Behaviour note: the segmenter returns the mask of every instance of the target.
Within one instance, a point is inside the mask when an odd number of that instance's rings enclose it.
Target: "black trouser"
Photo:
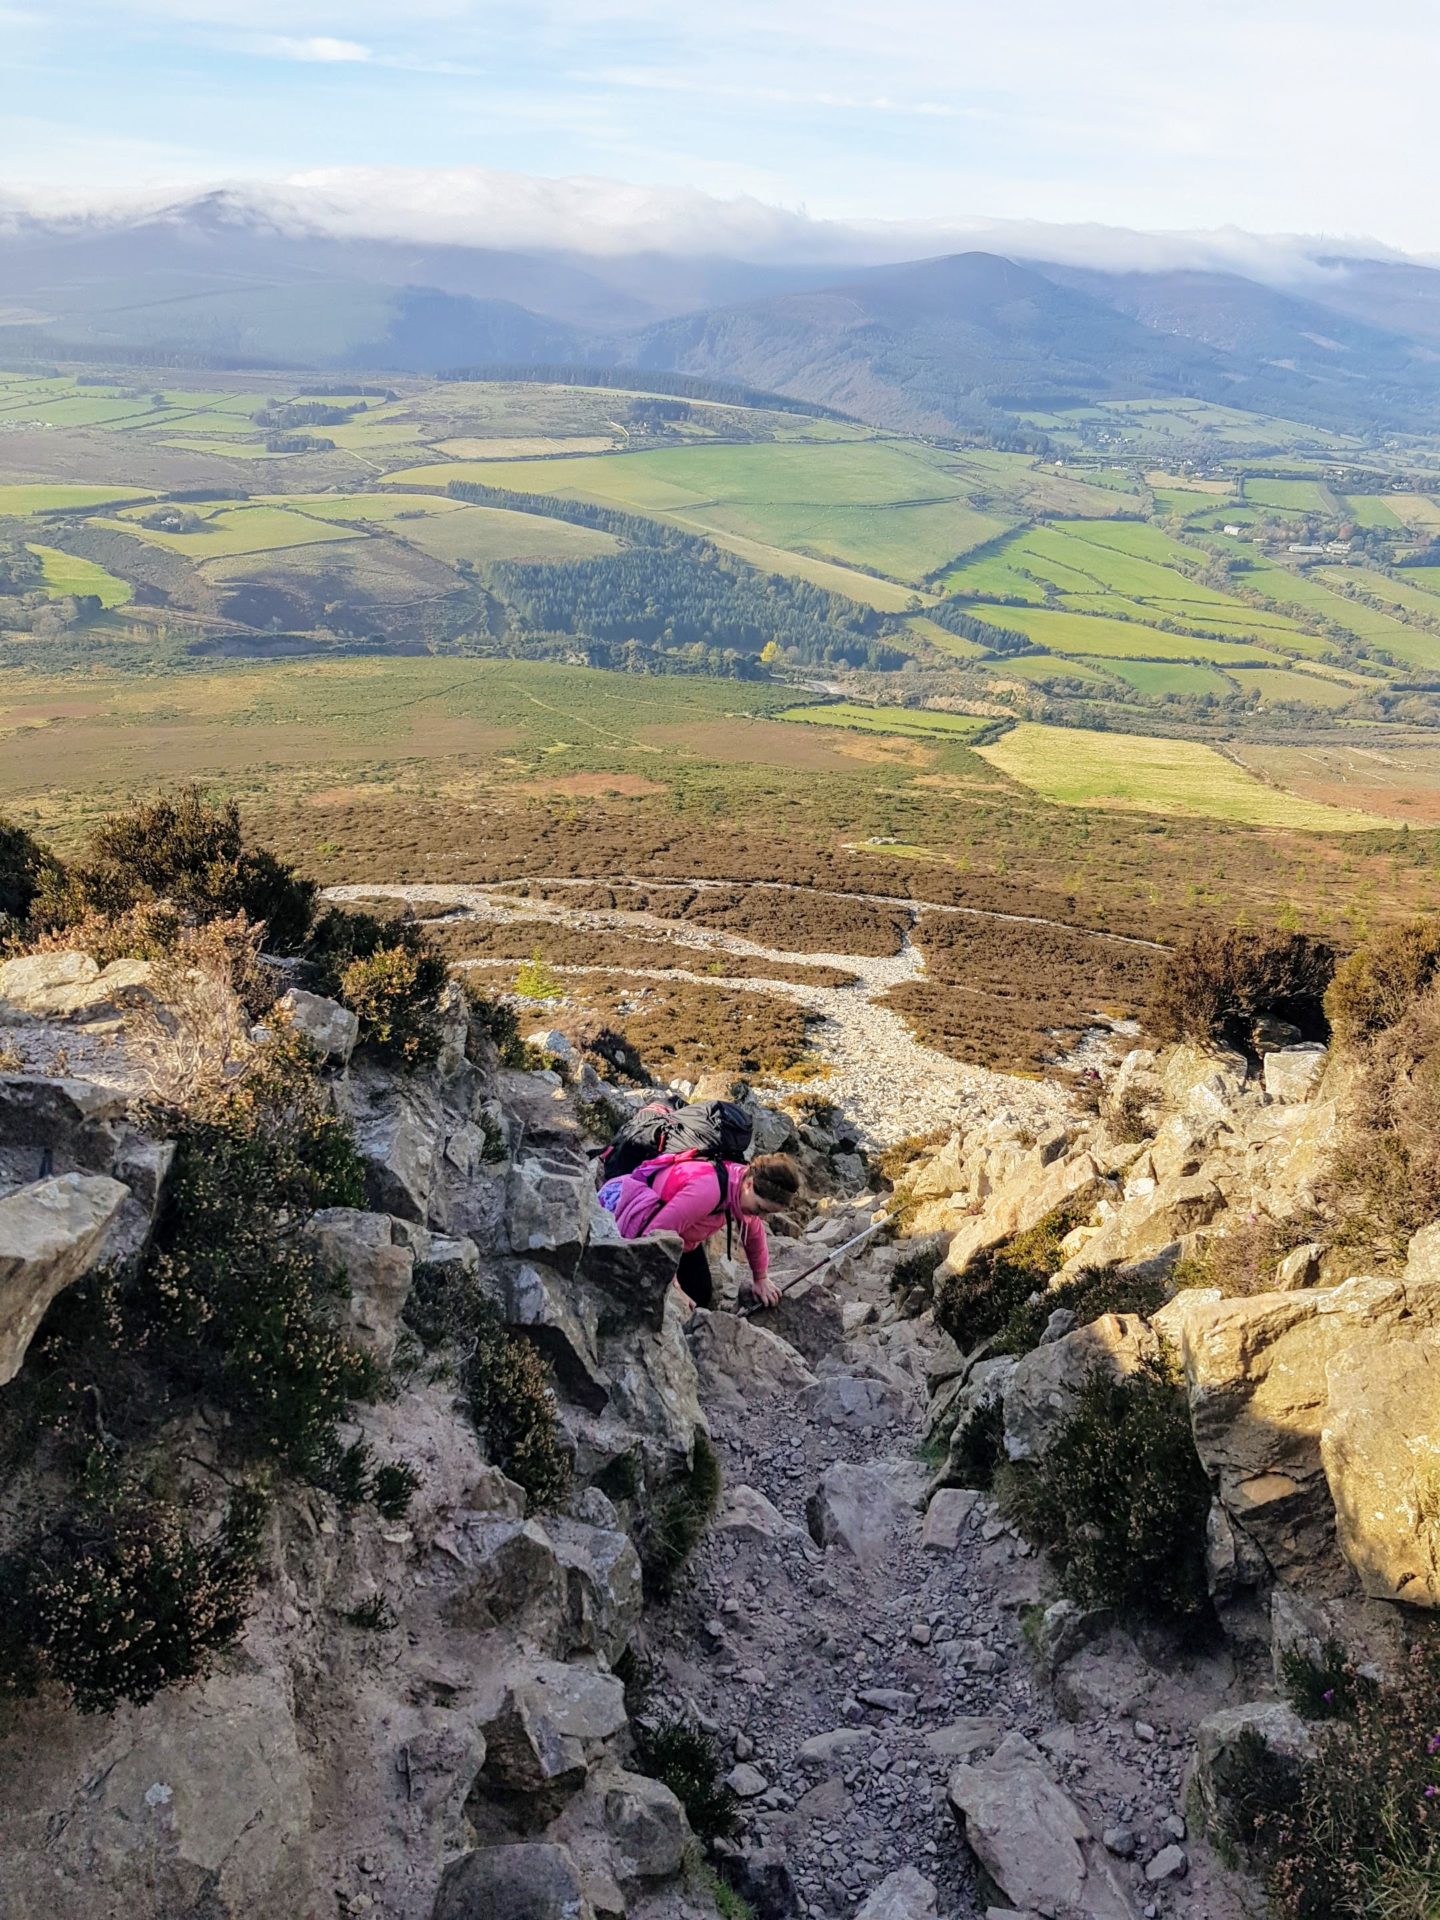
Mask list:
[[[675,1276],[680,1287],[698,1307],[709,1308],[713,1305],[714,1295],[713,1281],[704,1247],[702,1245],[683,1253]]]

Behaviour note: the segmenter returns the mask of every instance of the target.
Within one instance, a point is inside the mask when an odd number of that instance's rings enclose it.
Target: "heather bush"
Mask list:
[[[440,1048],[439,1002],[448,977],[445,961],[430,946],[421,928],[407,921],[383,922],[370,915],[331,909],[319,919],[306,952],[309,976],[314,987],[350,1008],[359,1017],[359,1044],[400,1067],[412,1069],[434,1060]]]
[[[1177,947],[1162,969],[1150,1015],[1151,1028],[1161,1040],[1219,1044],[1252,1052],[1252,1030],[1258,1018],[1269,1016],[1295,1025],[1307,1040],[1328,1038],[1325,996],[1335,971],[1336,955],[1328,944],[1302,934],[1215,928],[1203,932]]]
[[[51,859],[27,831],[0,817],[0,930],[7,921],[24,922]]]
[[[1087,1189],[1055,1209],[1032,1228],[974,1256],[962,1275],[941,1270],[936,1283],[936,1320],[964,1352],[1001,1331],[1034,1291],[1043,1290],[1048,1280],[1065,1261],[1060,1243],[1073,1228],[1086,1220],[1095,1205],[1094,1191]]]
[[[1051,1553],[1066,1593],[1080,1603],[1193,1621],[1209,1607],[1203,1550],[1211,1488],[1195,1452],[1184,1394],[1166,1367],[1152,1362],[1122,1380],[1097,1367],[1084,1382],[1073,1411],[1038,1461],[1013,1464],[1002,1471],[1003,1503],[1025,1535]]]
[[[1324,1195],[1337,1223],[1340,1238],[1388,1260],[1403,1258],[1411,1234],[1440,1215],[1440,983],[1438,979],[1422,990],[1390,1025],[1351,1047],[1358,1070]]]
[[[1440,972],[1440,915],[1411,920],[1377,934],[1338,968],[1326,996],[1325,1007],[1337,1044],[1353,1049],[1402,1022]]]
[[[489,1458],[525,1490],[530,1511],[559,1511],[570,1495],[572,1469],[559,1424],[548,1367],[530,1342],[508,1331],[497,1307],[483,1292],[476,1277],[443,1265],[422,1262],[416,1267],[405,1311],[406,1323],[428,1351],[449,1346],[457,1356],[456,1367],[475,1424],[485,1435]]]
[[[1339,1715],[1314,1730],[1316,1756],[1302,1771],[1298,1793],[1291,1782],[1278,1779],[1258,1742],[1249,1755],[1243,1792],[1237,1795],[1223,1837],[1248,1849],[1261,1869],[1278,1920],[1433,1920],[1440,1908],[1440,1641],[1432,1634],[1412,1649],[1407,1670],[1396,1685],[1375,1686],[1347,1671],[1348,1696]]]
[[[1058,1310],[1067,1310],[1074,1314],[1074,1327],[1084,1327],[1102,1316],[1126,1314],[1148,1316],[1162,1307],[1168,1295],[1166,1285],[1157,1278],[1137,1273],[1125,1275],[1112,1265],[1100,1268],[1084,1269],[1072,1277],[1031,1296],[1015,1307],[996,1337],[992,1350],[994,1354],[1025,1354],[1039,1345],[1051,1315]]]
[[[667,1719],[648,1727],[643,1720],[636,1725],[637,1760],[642,1771],[666,1785],[684,1807],[690,1826],[699,1839],[707,1843],[733,1834],[739,1824],[739,1801],[723,1779],[723,1763],[712,1739],[696,1725],[682,1719]]]
[[[243,1495],[233,1505],[217,1536],[202,1540],[191,1531],[180,1508],[126,1486],[111,1498],[75,1508],[50,1524],[42,1538],[0,1561],[0,1676],[13,1690],[29,1691],[44,1677],[62,1684],[80,1711],[110,1713],[123,1699],[141,1706],[166,1687],[201,1677],[242,1629],[254,1593],[256,1509]]]
[[[1209,1232],[1200,1242],[1196,1251],[1178,1262],[1172,1277],[1173,1289],[1215,1287],[1227,1296],[1243,1296],[1274,1290],[1278,1262],[1295,1248],[1322,1237],[1325,1229],[1317,1218],[1307,1214],[1280,1221],[1256,1210],[1243,1214],[1231,1208],[1224,1231]]]
[[[659,1498],[645,1520],[640,1539],[640,1551],[646,1591],[653,1597],[664,1597],[673,1591],[676,1578],[695,1550],[717,1506],[723,1484],[719,1459],[704,1432],[696,1431],[691,1469],[686,1477]]]

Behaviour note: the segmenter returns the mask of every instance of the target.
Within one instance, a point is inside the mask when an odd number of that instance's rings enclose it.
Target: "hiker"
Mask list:
[[[674,1280],[688,1306],[710,1307],[715,1297],[704,1243],[724,1225],[728,1251],[730,1228],[737,1227],[750,1272],[752,1289],[762,1306],[776,1304],[780,1291],[768,1280],[769,1250],[764,1219],[791,1206],[803,1191],[798,1167],[787,1154],[762,1155],[750,1163],[711,1160],[692,1149],[680,1154],[664,1154],[605,1184],[598,1195],[627,1240],[664,1231],[678,1234],[684,1247]]]

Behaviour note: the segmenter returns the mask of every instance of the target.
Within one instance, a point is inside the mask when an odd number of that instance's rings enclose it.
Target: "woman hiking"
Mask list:
[[[803,1191],[798,1167],[787,1154],[762,1155],[749,1164],[705,1158],[694,1152],[658,1156],[600,1188],[599,1201],[613,1214],[623,1237],[633,1240],[663,1231],[678,1234],[684,1248],[674,1280],[687,1305],[712,1306],[715,1292],[704,1243],[722,1228],[738,1227],[754,1294],[763,1306],[775,1305],[780,1293],[768,1279],[769,1251],[764,1219],[791,1206]]]

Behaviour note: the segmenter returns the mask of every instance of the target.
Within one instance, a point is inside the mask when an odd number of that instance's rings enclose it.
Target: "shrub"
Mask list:
[[[559,1510],[568,1499],[572,1480],[572,1465],[565,1450],[548,1371],[540,1355],[527,1340],[509,1333],[495,1304],[484,1294],[476,1277],[430,1262],[417,1265],[404,1315],[407,1323],[428,1350],[450,1345],[459,1351],[458,1371],[476,1426],[485,1433],[489,1457],[525,1490],[530,1511]]]
[[[1352,1048],[1402,1022],[1440,972],[1440,915],[1415,919],[1379,933],[1340,966],[1327,993],[1324,1007],[1338,1043]]]
[[[369,1496],[380,1515],[389,1521],[399,1521],[405,1516],[414,1495],[421,1485],[421,1475],[407,1463],[388,1463],[376,1469],[369,1486]]]
[[[6,920],[25,921],[51,858],[28,832],[0,817],[0,924]]]
[[[1343,1645],[1336,1640],[1327,1640],[1320,1650],[1319,1660],[1313,1658],[1300,1646],[1287,1647],[1280,1656],[1280,1677],[1284,1692],[1297,1713],[1307,1720],[1354,1719],[1360,1693],[1372,1691],[1372,1684],[1357,1673]]]
[[[1258,1017],[1269,1016],[1294,1024],[1308,1040],[1328,1038],[1324,996],[1336,970],[1333,948],[1307,935],[1234,929],[1209,929],[1176,948],[1161,972],[1151,1013],[1151,1026],[1160,1039],[1218,1044],[1252,1051],[1251,1032]]]
[[[933,1285],[935,1272],[944,1255],[945,1243],[943,1237],[935,1236],[921,1241],[898,1259],[892,1269],[889,1282],[890,1291],[901,1296],[917,1285],[929,1292]]]
[[[1153,1363],[1119,1381],[1099,1367],[1084,1382],[1073,1412],[1038,1462],[1021,1463],[1006,1470],[1005,1503],[1025,1534],[1052,1554],[1066,1592],[1084,1605],[1116,1608],[1192,1620],[1208,1609],[1203,1540],[1210,1501],[1210,1486],[1195,1451],[1184,1397],[1165,1367]]]
[[[542,1002],[554,1001],[564,998],[564,986],[537,948],[518,971],[515,984],[515,992],[524,999]]]
[[[1052,1313],[1063,1308],[1075,1313],[1075,1327],[1082,1327],[1107,1314],[1135,1314],[1147,1316],[1158,1310],[1168,1297],[1166,1286],[1158,1278],[1121,1274],[1114,1266],[1084,1270],[1056,1286],[1048,1288],[1015,1307],[994,1342],[993,1354],[1026,1354],[1038,1346]]]
[[[348,1133],[331,1108],[300,1040],[285,1034],[256,1051],[241,1077],[222,1086],[180,1124],[177,1156],[151,1252],[141,1272],[131,1307],[138,1334],[161,1359],[171,1379],[228,1409],[240,1434],[304,1472],[320,1474],[333,1464],[338,1446],[334,1431],[352,1399],[370,1386],[370,1367],[336,1329],[333,1301],[345,1282],[328,1272],[300,1230],[309,1213],[321,1207],[363,1203],[363,1174]]]
[[[1259,1861],[1279,1920],[1432,1920],[1440,1905],[1440,1646],[1433,1636],[1412,1649],[1408,1671],[1398,1686],[1354,1685],[1342,1719],[1316,1731],[1316,1758],[1303,1769],[1298,1794],[1292,1781],[1279,1779],[1258,1741],[1250,1751],[1245,1792],[1229,1823],[1229,1836],[1248,1847]]]
[[[703,1843],[733,1835],[739,1823],[738,1801],[723,1781],[719,1753],[710,1738],[696,1725],[680,1719],[667,1719],[647,1728],[642,1721],[637,1728],[637,1757],[642,1770],[668,1787],[684,1807],[691,1828]]]
[[[518,1016],[513,1008],[504,1002],[491,1000],[478,994],[467,984],[463,989],[466,997],[472,1048],[478,1040],[494,1045],[502,1068],[523,1069],[527,1064],[526,1047],[520,1036]]]
[[[280,953],[297,951],[309,929],[317,888],[267,850],[247,847],[235,802],[212,806],[195,786],[178,795],[110,817],[92,832],[85,857],[43,888],[37,906],[49,925],[64,925],[91,911],[114,917],[151,901],[170,901],[187,919],[200,922],[239,915],[265,925],[267,947]]]
[[[1003,1400],[998,1396],[984,1402],[953,1435],[948,1457],[951,1471],[958,1485],[986,1490],[992,1486],[998,1469],[1005,1458]]]
[[[1375,1249],[1384,1258],[1402,1258],[1411,1235],[1440,1214],[1440,983],[1437,979],[1411,1003],[1408,1013],[1358,1048],[1359,1072],[1325,1191],[1343,1241]]]
[[[1103,1118],[1108,1131],[1115,1140],[1123,1143],[1136,1144],[1149,1138],[1152,1131],[1149,1106],[1142,1092],[1134,1086],[1128,1086],[1113,1098],[1099,1102],[1098,1110]]]
[[[44,1675],[64,1684],[79,1711],[109,1713],[124,1699],[141,1706],[166,1687],[200,1677],[241,1631],[254,1591],[254,1545],[250,1511],[242,1502],[213,1541],[192,1536],[178,1507],[126,1489],[114,1503],[75,1510],[50,1527],[42,1541],[4,1561],[0,1576],[6,1621],[0,1658],[10,1685],[26,1690]]]
[[[696,1431],[691,1469],[685,1479],[662,1495],[646,1519],[639,1544],[646,1591],[654,1597],[665,1597],[672,1591],[677,1576],[692,1555],[717,1507],[723,1481],[718,1457],[704,1432]]]
[[[1222,1232],[1209,1233],[1200,1244],[1197,1252],[1178,1262],[1171,1280],[1174,1288],[1216,1287],[1227,1296],[1242,1296],[1273,1290],[1277,1265],[1287,1252],[1321,1236],[1319,1223],[1307,1215],[1281,1222],[1255,1211],[1237,1219],[1238,1209],[1226,1216],[1235,1223]]]
[[[942,1271],[936,1286],[936,1320],[964,1352],[1000,1331],[1034,1291],[1044,1289],[1050,1276],[1064,1263],[1060,1242],[1092,1212],[1095,1202],[1093,1189],[1086,1189],[1052,1211],[1033,1228],[975,1256],[962,1275]]]
[[[422,930],[411,922],[383,922],[372,916],[333,909],[321,916],[306,953],[310,976],[317,990],[337,999],[358,1015],[360,1045],[409,1070],[434,1060],[440,1049],[439,1002],[448,977],[445,961],[429,945]]]

